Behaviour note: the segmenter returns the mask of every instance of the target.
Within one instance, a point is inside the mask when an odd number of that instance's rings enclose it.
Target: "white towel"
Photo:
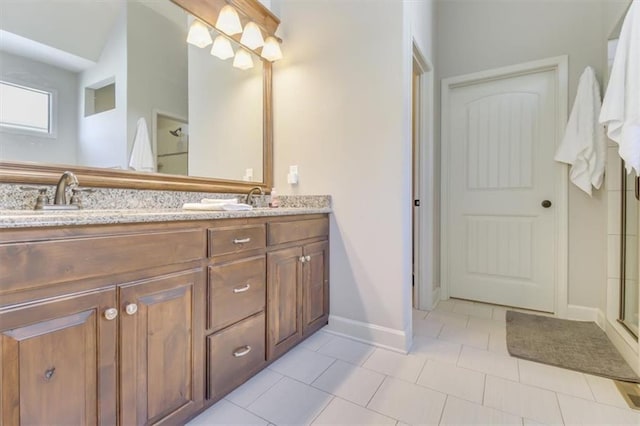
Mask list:
[[[155,160],[152,151],[146,121],[144,118],[140,118],[137,122],[136,134],[135,134],[132,153],[130,158],[129,167],[134,170],[138,171],[151,172],[155,171]]]
[[[579,80],[577,92],[573,106],[563,139],[556,152],[554,159],[572,165],[570,171],[570,180],[578,187],[591,196],[592,192],[592,186],[598,189],[602,184],[606,160],[606,147],[604,127],[598,122],[601,106],[600,89],[594,71],[591,67],[587,67],[584,71]]]
[[[607,133],[610,139],[619,144],[619,156],[625,161],[628,174],[633,169],[640,176],[640,0],[634,0],[629,9],[622,26],[609,82],[604,99],[599,121],[608,126]]]
[[[212,211],[238,211],[251,210],[254,208],[248,204],[236,203],[221,204],[219,203],[186,203],[182,205],[182,209],[189,210]]]
[[[201,198],[201,203],[207,204],[237,204],[238,201],[237,198],[225,199],[215,199],[203,198],[202,200]]]
[[[247,204],[242,203],[238,203],[236,204],[226,204],[222,205],[223,210],[230,211],[246,211],[251,210],[254,208],[252,206]]]

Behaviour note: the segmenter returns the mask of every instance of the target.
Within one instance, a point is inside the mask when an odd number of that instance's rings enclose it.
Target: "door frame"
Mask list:
[[[555,72],[555,81],[557,93],[556,106],[557,127],[556,132],[556,144],[560,143],[566,126],[568,109],[568,56],[564,55],[458,76],[443,79],[441,87],[441,299],[448,299],[450,286],[449,259],[449,217],[450,205],[449,176],[451,172],[448,128],[445,124],[449,121],[450,95],[451,89],[513,77],[541,72],[551,71]],[[554,169],[555,179],[555,241],[557,257],[554,274],[554,314],[560,317],[566,317],[568,309],[568,166],[557,162]]]
[[[412,189],[411,209],[415,214],[416,226],[418,230],[412,234],[412,242],[416,263],[414,267],[415,277],[415,286],[413,290],[414,300],[414,307],[421,310],[431,310],[438,301],[438,290],[433,287],[437,284],[436,269],[436,257],[439,243],[436,239],[435,229],[436,203],[436,186],[437,182],[434,140],[434,85],[433,66],[421,51],[415,40],[412,41],[412,62],[418,70],[418,99],[412,101],[412,110],[416,105],[419,113],[414,116],[416,129],[412,129],[412,140],[416,136],[414,153],[412,160],[419,182],[417,198],[421,200],[422,205],[416,210],[413,204],[414,196]],[[414,188],[414,180],[411,187]]]

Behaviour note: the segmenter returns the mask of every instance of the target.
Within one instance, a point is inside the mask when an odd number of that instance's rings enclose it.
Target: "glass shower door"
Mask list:
[[[622,211],[621,267],[621,284],[620,316],[619,320],[637,339],[639,328],[639,270],[638,265],[639,261],[638,244],[640,193],[640,178],[633,173],[626,175],[623,161],[622,192]]]

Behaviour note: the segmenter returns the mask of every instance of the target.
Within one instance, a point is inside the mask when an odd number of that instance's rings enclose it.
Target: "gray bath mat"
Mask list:
[[[510,311],[506,315],[507,347],[510,354],[516,357],[622,381],[640,383],[640,379],[617,351],[604,332],[593,322],[574,321]]]

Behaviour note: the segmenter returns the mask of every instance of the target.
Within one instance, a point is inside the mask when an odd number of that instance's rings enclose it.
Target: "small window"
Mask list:
[[[15,84],[4,81],[0,81],[0,126],[8,130],[45,135],[49,136],[53,135],[52,114],[53,96],[53,92],[38,89]]]

